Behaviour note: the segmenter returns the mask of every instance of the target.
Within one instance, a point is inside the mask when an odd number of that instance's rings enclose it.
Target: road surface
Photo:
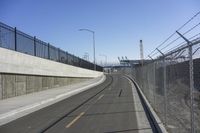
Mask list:
[[[78,94],[57,103],[37,111],[9,123],[0,127],[0,133],[36,133],[40,132],[51,133],[114,133],[118,132],[133,133],[137,133],[139,130],[137,126],[136,111],[134,107],[132,92],[131,86],[128,80],[124,77],[116,74],[117,75],[107,75],[105,82],[97,86]],[[145,128],[141,130],[146,130]]]

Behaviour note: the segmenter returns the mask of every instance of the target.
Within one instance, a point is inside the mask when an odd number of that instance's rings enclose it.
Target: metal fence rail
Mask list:
[[[189,40],[182,46],[165,54],[161,53],[162,56],[158,57],[150,63],[142,65],[136,67],[131,70],[132,75],[138,84],[154,109],[166,127],[167,130],[172,133],[186,133],[190,132],[195,133],[200,132],[200,38],[196,38],[195,40]]]
[[[51,60],[75,66],[93,70],[94,68],[94,64],[73,55],[60,49],[53,46],[48,43],[42,41],[36,38],[26,34],[18,30],[0,22],[0,47],[5,48],[16,51],[34,56]],[[101,67],[102,66],[96,65],[96,70],[99,71],[103,71],[103,68]]]

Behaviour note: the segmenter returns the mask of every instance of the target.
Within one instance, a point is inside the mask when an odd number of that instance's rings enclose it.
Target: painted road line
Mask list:
[[[66,124],[66,128],[70,128],[73,124],[85,114],[85,112],[80,113],[75,119],[73,119],[67,126]]]
[[[97,101],[101,99],[104,95],[103,93],[97,100]]]
[[[94,104],[93,104],[86,109],[85,112],[80,113],[80,114],[67,125],[66,124],[66,128],[70,128],[73,124],[81,118],[89,108],[93,105],[104,96],[104,94],[102,94],[102,95],[98,97],[98,98],[94,103]]]
[[[120,97],[122,92],[122,89],[121,89],[118,96]]]
[[[94,103],[89,106],[87,106],[89,107],[85,109],[85,112],[92,106],[98,102],[104,95],[103,93],[102,95],[98,97]]]
[[[66,98],[68,98],[72,96],[82,92],[86,90],[102,83],[106,80],[106,77],[104,75],[100,80],[94,83],[90,84],[86,84],[82,87],[78,87],[77,85],[78,88],[75,87],[75,90],[67,89],[67,91],[62,94],[55,95],[50,98],[39,100],[37,102],[33,103],[30,102],[29,105],[25,105],[16,109],[2,113],[0,115],[0,125],[3,125],[19,118],[29,114],[38,110],[42,108],[44,108],[49,105],[55,104],[55,103],[60,101]]]

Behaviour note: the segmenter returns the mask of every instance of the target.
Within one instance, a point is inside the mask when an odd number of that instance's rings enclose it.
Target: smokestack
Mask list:
[[[141,39],[140,42],[140,59],[143,60],[144,59],[143,50],[143,44]]]
[[[143,52],[143,44],[141,39],[140,42],[140,59],[143,66],[143,61],[144,57]]]

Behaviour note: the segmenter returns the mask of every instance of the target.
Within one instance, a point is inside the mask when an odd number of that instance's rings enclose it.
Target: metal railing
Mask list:
[[[139,85],[145,95],[155,111],[158,115],[168,131],[172,133],[186,133],[190,132],[195,133],[200,132],[200,37],[193,40],[188,40],[180,34],[180,35],[186,42],[185,44],[165,54],[158,50],[161,55],[149,63],[137,66],[131,69],[132,70],[127,73],[131,73],[133,77]]]
[[[71,65],[88,69],[93,70],[94,68],[94,64],[90,62],[73,55],[67,52],[53,46],[46,42],[42,41],[35,37],[33,37],[22,32],[18,30],[0,22],[0,47],[16,51],[34,56],[51,60],[56,61],[62,63]],[[101,66],[97,65],[96,66],[96,70],[99,71],[103,71],[103,69]]]

